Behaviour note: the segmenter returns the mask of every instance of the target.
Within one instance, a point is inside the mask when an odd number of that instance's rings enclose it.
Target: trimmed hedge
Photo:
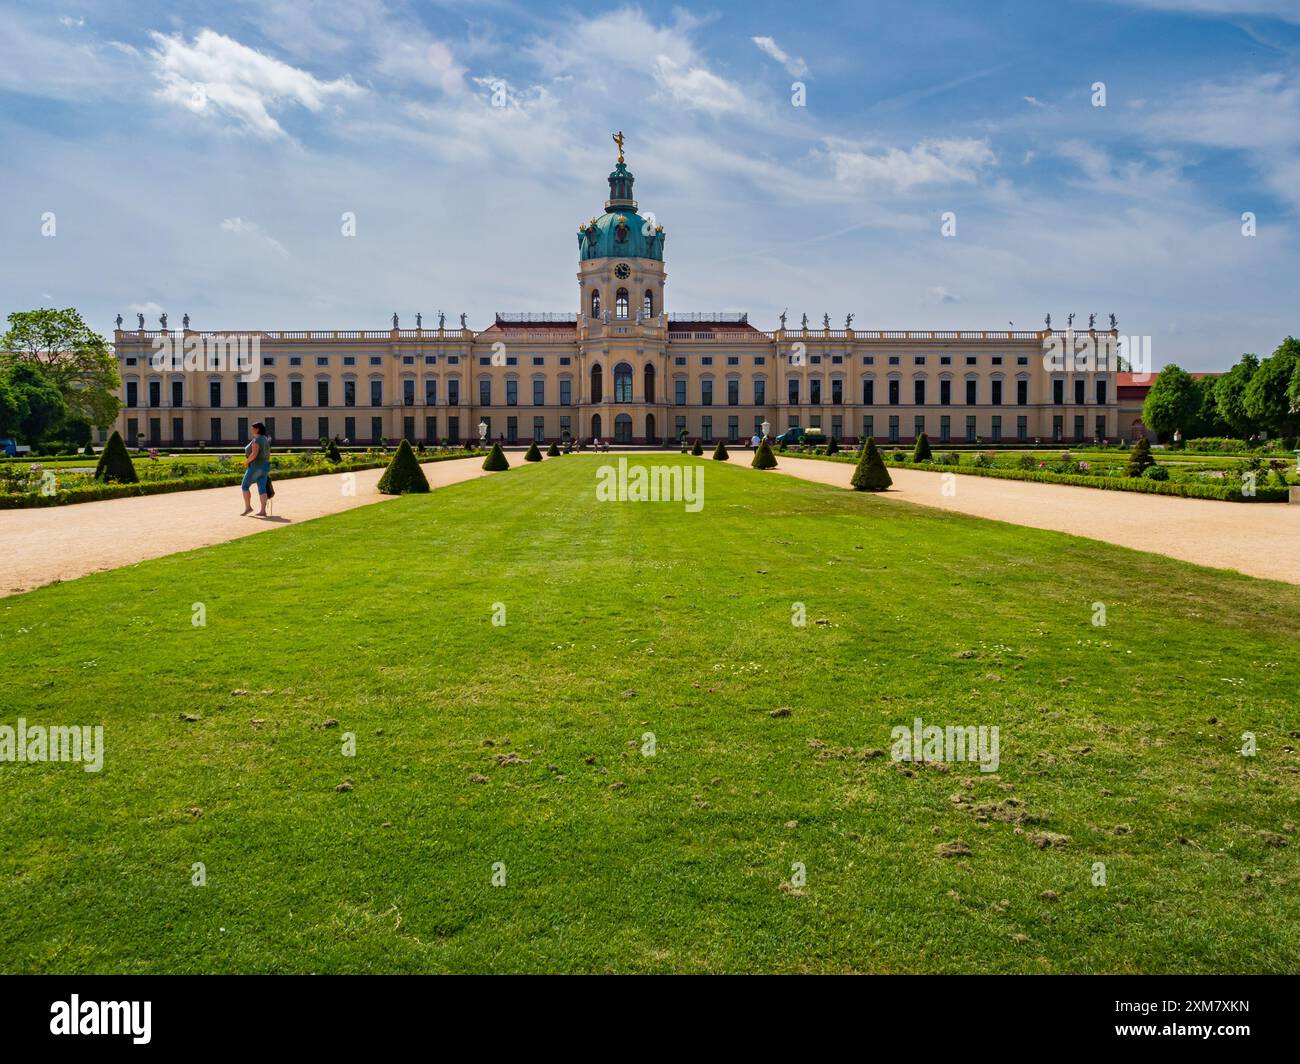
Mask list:
[[[1143,436],[1137,442],[1129,458],[1126,473],[1127,477],[1134,478],[1142,476],[1148,468],[1157,465],[1151,454],[1151,448],[1148,438]]]
[[[1085,487],[1104,490],[1117,490],[1148,494],[1238,502],[1286,503],[1289,496],[1289,488],[1257,486],[1254,496],[1244,496],[1239,485],[1233,486],[1162,481],[1118,476],[1092,476],[990,467],[948,466],[935,463],[913,464],[902,461],[886,461],[887,466],[956,474]],[[811,460],[845,462],[853,460],[848,458],[806,455],[801,457]]]
[[[96,466],[94,478],[107,484],[112,483],[129,484],[138,482],[139,478],[131,458],[119,433],[115,430],[109,438]]]
[[[697,438],[691,451],[691,455],[699,457],[703,455],[702,439]]]
[[[234,472],[226,474],[199,474],[176,480],[152,481],[125,484],[115,483],[72,488],[47,496],[38,493],[0,495],[0,510],[22,509],[75,504],[120,498],[146,496],[237,485],[242,482],[243,472]],[[313,476],[381,468],[387,465],[387,461],[366,461],[348,464],[345,468],[325,469],[320,468],[272,470],[274,479],[281,481]],[[457,453],[429,458],[427,462],[460,460],[466,456]]]
[[[537,442],[533,442],[528,449],[525,455],[525,462],[538,462],[542,461],[542,455],[536,443]]]
[[[490,451],[483,464],[482,468],[486,471],[504,471],[510,468],[509,463],[498,441],[494,442]]]
[[[409,441],[403,438],[392,460],[377,485],[377,489],[381,494],[396,495],[412,493],[428,493],[431,487],[410,445]]]
[[[729,461],[729,455],[726,449],[724,441],[720,439],[712,456],[713,460],[722,461]]]
[[[922,432],[916,441],[912,458],[912,461],[916,463],[932,460],[932,449],[926,433]]]
[[[892,481],[873,438],[868,438],[859,458],[853,475],[850,482],[852,487],[858,491],[885,491],[892,485]]]
[[[549,447],[547,453],[548,457],[558,457],[561,453],[556,442],[552,442]]]
[[[751,462],[751,466],[756,469],[771,469],[777,467],[777,461],[768,440],[764,438],[757,449]]]

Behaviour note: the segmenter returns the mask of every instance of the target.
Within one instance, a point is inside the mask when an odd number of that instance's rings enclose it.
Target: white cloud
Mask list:
[[[228,115],[242,128],[266,139],[282,136],[285,132],[270,111],[294,104],[318,113],[330,98],[356,98],[365,92],[348,77],[323,82],[310,74],[206,28],[187,44],[182,37],[151,33],[156,49],[151,53],[155,74],[161,83],[160,97],[199,114],[214,111]]]
[[[1294,0],[1117,0],[1130,5],[1165,12],[1212,16],[1257,16],[1274,17],[1287,21],[1300,23],[1300,9]]]
[[[771,36],[755,36],[751,38],[754,44],[763,52],[783,66],[792,77],[801,78],[809,74],[809,69],[803,57],[792,57],[782,49]]]
[[[925,140],[906,150],[893,147],[874,153],[865,150],[833,149],[831,154],[836,178],[842,183],[853,186],[868,185],[886,186],[897,191],[906,191],[920,185],[943,184],[968,184],[976,181],[981,172],[996,161],[996,156],[986,139],[954,138]]]
[[[747,106],[746,96],[739,88],[703,67],[682,67],[667,55],[656,56],[654,76],[657,83],[678,103],[688,108],[720,113],[745,110]]]
[[[393,78],[436,87],[446,94],[457,94],[464,90],[465,68],[458,63],[451,49],[445,42],[423,35],[410,36],[404,33],[393,33],[380,43],[380,53],[376,68],[380,73]]]
[[[932,286],[927,289],[927,295],[933,300],[938,303],[945,304],[954,304],[960,302],[959,298],[943,286]]]
[[[59,20],[62,25],[68,28],[80,28],[85,26],[85,19],[81,17],[61,16]]]
[[[282,244],[264,231],[258,224],[239,217],[225,218],[220,224],[220,229],[224,232],[246,236],[252,239],[257,243],[281,255],[288,255],[287,251]]]

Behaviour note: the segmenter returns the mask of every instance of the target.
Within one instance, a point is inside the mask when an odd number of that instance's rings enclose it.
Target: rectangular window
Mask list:
[[[941,379],[940,384],[940,405],[951,405],[951,379]]]
[[[1028,405],[1028,389],[1029,381],[1020,378],[1017,382],[1017,405]]]
[[[532,403],[535,406],[545,406],[545,379],[536,379],[532,382],[533,386]]]
[[[1000,415],[993,415],[991,419],[991,441],[996,443],[1002,441],[1002,419]]]
[[[899,405],[900,401],[900,382],[896,379],[890,379],[888,386],[888,399],[889,405],[894,406]]]
[[[138,382],[129,380],[126,384],[126,406],[134,408],[138,405]],[[218,405],[214,403],[210,405]]]
[[[862,437],[865,439],[874,435],[874,419],[872,415],[864,415],[862,421]]]
[[[328,416],[318,417],[317,434],[318,438],[328,438],[330,434],[329,425],[329,420]]]
[[[344,407],[355,407],[356,403],[356,380],[344,380]]]
[[[156,417],[149,418],[149,438],[151,445],[156,446],[162,443],[161,419]]]
[[[925,419],[924,415],[918,415],[914,417],[914,429],[913,438],[918,439],[926,430]]]
[[[833,405],[842,405],[843,401],[843,379],[836,378],[832,380],[832,398],[831,400]]]
[[[788,402],[792,405],[797,405],[799,402],[799,381],[795,379],[788,380]]]
[[[565,406],[571,405],[572,399],[572,381],[569,379],[563,379],[559,382],[560,394],[560,405]]]
[[[275,407],[276,393],[275,381],[265,381],[263,384],[263,406],[270,408]]]
[[[459,403],[459,380],[453,379],[448,381],[447,394],[447,402],[449,406],[457,406]]]
[[[1003,380],[996,379],[991,382],[991,403],[994,405],[1001,405],[1003,400]]]
[[[518,441],[518,416],[507,416],[506,440],[507,444],[516,444]]]
[[[704,416],[702,419],[702,438],[703,442],[712,442],[713,438],[712,425],[712,416]]]
[[[832,422],[831,435],[837,442],[843,438],[843,415],[832,415]]]
[[[328,356],[317,356],[315,362],[318,367],[324,366],[328,366],[329,362]]]
[[[727,397],[728,405],[733,406],[739,405],[739,379],[733,378],[727,380]]]
[[[888,438],[890,443],[899,443],[899,415],[890,415],[889,420],[889,434]]]
[[[127,428],[128,446],[137,446],[138,423],[138,419],[134,418],[127,418]],[[214,419],[219,425],[219,419]]]
[[[356,421],[355,417],[349,416],[344,418],[344,440],[350,443],[356,440]]]
[[[437,418],[435,414],[434,416],[426,416],[425,421],[425,440],[428,445],[432,446],[438,444],[437,423]]]
[[[459,417],[454,415],[448,417],[448,432],[447,439],[449,444],[454,445],[458,445],[461,441],[459,426]]]
[[[221,382],[217,381],[213,381],[209,383],[209,406],[216,408],[221,406]]]
[[[1083,378],[1079,378],[1074,381],[1074,401],[1075,405],[1085,405],[1086,382]]]
[[[491,383],[490,379],[480,379],[479,386],[479,406],[491,406]]]
[[[545,437],[545,420],[544,416],[534,416],[533,421],[533,441],[539,443],[543,442]]]
[[[426,406],[435,406],[437,403],[437,378],[426,378],[424,384],[424,402]]]
[[[1076,442],[1083,442],[1085,439],[1085,415],[1075,415],[1074,420],[1074,438]]]
[[[414,379],[408,378],[403,380],[403,406],[411,406],[415,405],[415,387],[416,383]]]
[[[564,415],[560,417],[560,432],[562,438],[567,439],[571,437],[571,415]]]
[[[870,378],[862,380],[862,401],[864,405],[874,405],[874,379]]]
[[[1105,405],[1107,401],[1107,383],[1105,379],[1100,379],[1095,382],[1095,389],[1096,403],[1099,405]]]
[[[1053,401],[1054,405],[1064,405],[1064,380],[1057,379],[1053,381]]]
[[[728,441],[733,443],[738,442],[739,436],[739,420],[738,416],[732,415],[728,417]]]
[[[371,417],[371,443],[378,443],[384,438],[383,417]]]
[[[926,388],[924,380],[916,380],[914,383],[914,405],[925,405],[926,397]]]
[[[820,378],[813,378],[810,382],[810,403],[813,405],[820,405],[822,400],[822,393],[821,388],[822,382]]]
[[[687,429],[687,418],[683,415],[677,415],[675,418],[675,438],[680,441],[685,436]]]
[[[969,379],[965,382],[966,390],[966,396],[965,401],[967,405],[977,405],[977,395],[978,381],[974,379]]]
[[[971,443],[976,442],[976,415],[968,415],[966,418],[966,442]]]
[[[343,356],[343,366],[355,366],[356,362],[356,356]]]
[[[753,381],[753,399],[754,405],[759,406],[765,405],[765,380],[760,379]]]
[[[249,383],[246,381],[236,381],[236,403],[238,407],[245,408],[249,406]],[[241,436],[241,439],[245,437]]]
[[[179,380],[173,380],[171,390],[171,406],[178,407],[183,405],[183,382]]]
[[[383,406],[383,384],[382,380],[370,380],[370,406]]]
[[[1058,443],[1062,441],[1063,437],[1063,426],[1064,420],[1063,415],[1058,414],[1053,416],[1053,441]]]
[[[321,380],[317,382],[317,405],[321,407],[328,407],[330,404],[330,385],[328,380]]]
[[[1103,414],[1095,417],[1095,436],[1098,441],[1103,441],[1106,437],[1106,418]]]
[[[303,404],[303,396],[302,381],[290,381],[291,407],[301,407]]]
[[[942,415],[940,421],[940,443],[951,443],[951,417],[948,415]]]
[[[507,406],[518,406],[518,380],[513,378],[506,381],[506,400]]]
[[[681,377],[674,380],[674,395],[675,405],[685,405],[687,400],[687,381]]]
[[[291,437],[293,445],[301,445],[303,441],[303,429],[302,418],[298,416],[291,417]]]
[[[1017,440],[1020,442],[1028,442],[1027,420],[1027,416],[1023,415],[1017,415]]]
[[[713,402],[713,381],[710,379],[705,379],[701,381],[701,404],[707,406],[711,406]]]
[[[222,440],[221,418],[210,418],[209,442],[215,444],[220,444]]]
[[[249,419],[246,417],[241,417],[237,419],[237,438],[241,441],[247,440],[249,436]]]

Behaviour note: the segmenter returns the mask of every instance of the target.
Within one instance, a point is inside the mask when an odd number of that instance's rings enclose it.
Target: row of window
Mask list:
[[[630,299],[628,289],[620,288],[616,291],[614,315],[615,319],[624,320],[629,317]],[[654,295],[652,289],[645,289],[642,300],[642,315],[647,318],[654,316]],[[597,319],[601,318],[602,308],[601,295],[599,289],[593,289],[590,298],[591,317]]]

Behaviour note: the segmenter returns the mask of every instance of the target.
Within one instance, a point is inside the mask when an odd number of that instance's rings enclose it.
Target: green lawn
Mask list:
[[[706,506],[595,502],[595,468],[612,457],[572,456],[0,601],[0,723],[104,724],[107,756],[98,775],[69,764],[0,765],[0,968],[7,971],[1294,971],[1300,968],[1300,810],[1298,588],[1216,572],[1063,535],[966,518],[724,464],[669,456],[633,460],[705,466]],[[972,764],[906,766],[890,760],[890,728],[921,716],[927,723],[999,726],[1002,770],[991,776]],[[1244,731],[1257,735],[1258,756],[1239,755]],[[807,627],[791,625],[792,603],[806,604]],[[938,847],[960,840],[970,853],[940,857]],[[206,605],[207,627],[191,625],[193,603]],[[206,865],[207,886],[191,886],[193,863]],[[341,756],[344,733],[356,733],[356,756]],[[1095,602],[1106,604],[1108,626],[1091,624]],[[1105,863],[1107,886],[1092,886],[1095,862]],[[505,863],[506,886],[491,885],[495,862]],[[791,886],[793,863],[806,867],[806,884]]]

